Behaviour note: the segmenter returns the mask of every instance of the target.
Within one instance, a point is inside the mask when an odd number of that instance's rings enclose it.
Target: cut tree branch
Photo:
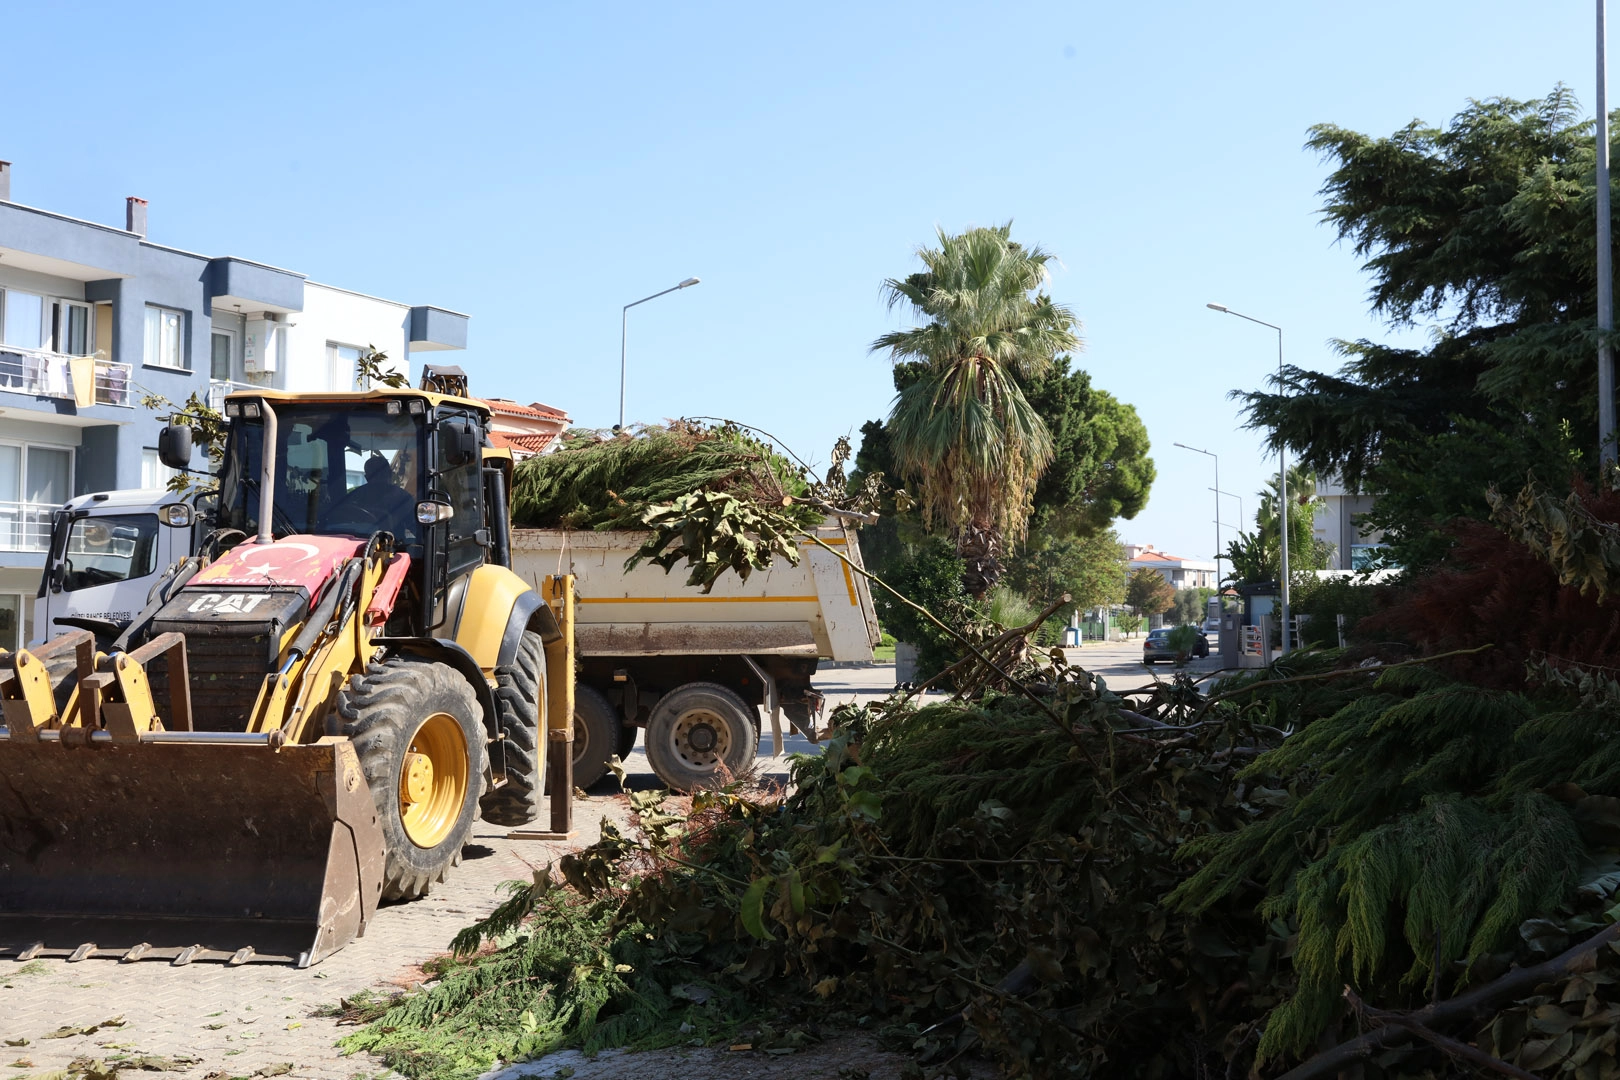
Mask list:
[[[1409,1013],[1388,1013],[1385,1027],[1371,1031],[1314,1056],[1283,1075],[1279,1080],[1312,1080],[1332,1076],[1379,1051],[1405,1044],[1415,1034],[1408,1026],[1394,1022],[1396,1016],[1431,1030],[1470,1020],[1504,1003],[1527,995],[1540,985],[1573,973],[1573,966],[1607,944],[1620,939],[1620,923],[1616,923],[1555,957],[1527,968],[1517,968],[1491,982],[1452,998]]]

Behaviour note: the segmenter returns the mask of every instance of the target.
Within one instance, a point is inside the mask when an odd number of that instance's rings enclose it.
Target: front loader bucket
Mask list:
[[[190,962],[195,959],[316,963],[366,930],[380,895],[385,851],[374,804],[350,742],[332,737],[315,744],[273,747],[264,735],[153,731],[134,740],[112,741],[106,732],[71,728],[0,737],[0,956],[105,955]]]

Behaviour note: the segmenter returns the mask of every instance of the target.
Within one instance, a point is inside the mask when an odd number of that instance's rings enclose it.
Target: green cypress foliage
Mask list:
[[[665,428],[647,428],[637,435],[603,439],[590,435],[572,439],[561,450],[527,459],[515,468],[509,511],[515,528],[640,529],[647,509],[699,491],[729,494],[746,503],[783,512],[784,497],[803,495],[809,487],[800,471],[768,445],[732,425],[708,426],[680,420]],[[820,522],[821,513],[797,504],[784,511],[805,526]]]
[[[1445,993],[1465,983],[1476,963],[1509,945],[1519,924],[1568,900],[1578,882],[1586,850],[1573,806],[1539,790],[1550,779],[1592,774],[1576,765],[1561,731],[1572,722],[1567,700],[1503,693],[1451,682],[1427,668],[1386,670],[1363,695],[1259,757],[1240,778],[1289,788],[1295,795],[1276,813],[1231,833],[1194,840],[1185,855],[1201,865],[1169,898],[1180,910],[1194,916],[1254,878],[1267,887],[1263,915],[1296,921],[1298,991],[1271,1015],[1260,1047],[1263,1057],[1302,1052],[1342,1009],[1342,987],[1410,994],[1438,982]]]

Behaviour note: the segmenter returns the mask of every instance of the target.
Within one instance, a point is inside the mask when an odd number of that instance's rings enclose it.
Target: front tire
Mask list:
[[[336,701],[343,731],[352,741],[377,807],[386,850],[382,900],[401,900],[422,897],[457,864],[473,823],[486,761],[485,734],[475,693],[460,673],[447,665],[391,657],[354,676]]]
[[[751,766],[758,749],[759,731],[755,710],[731,689],[712,682],[690,682],[665,695],[652,710],[643,740],[652,770],[671,788],[686,793],[712,784],[726,774],[732,777],[742,774]]]
[[[606,775],[610,759],[617,752],[619,720],[617,712],[604,695],[593,687],[576,681],[574,712],[573,783],[577,788],[586,789]]]
[[[506,781],[483,796],[480,805],[482,819],[498,826],[519,827],[539,819],[545,763],[544,735],[547,695],[544,643],[537,633],[523,632],[514,664],[497,668],[496,709],[499,732],[505,736],[501,750]]]

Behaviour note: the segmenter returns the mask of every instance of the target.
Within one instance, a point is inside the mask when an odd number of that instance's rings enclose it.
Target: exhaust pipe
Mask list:
[[[261,463],[259,529],[255,542],[259,544],[273,544],[274,483],[276,470],[277,416],[268,401],[260,400],[260,406],[263,412],[263,443],[261,451]]]

